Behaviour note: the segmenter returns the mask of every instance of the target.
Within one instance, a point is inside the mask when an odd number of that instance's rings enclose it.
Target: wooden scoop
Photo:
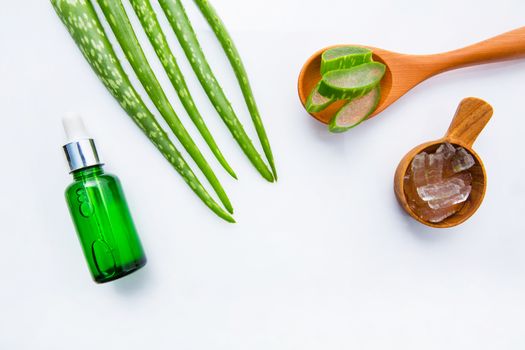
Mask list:
[[[492,107],[486,102],[478,98],[470,97],[462,100],[459,105],[453,120],[445,136],[438,140],[425,143],[414,148],[401,160],[396,171],[394,181],[394,188],[396,196],[403,209],[415,219],[426,225],[439,228],[453,227],[462,223],[472,216],[479,207],[484,197],[486,189],[486,174],[484,166],[480,158],[472,148],[472,146],[476,139],[490,119],[493,113]],[[474,157],[475,161],[475,165],[468,170],[472,176],[472,188],[470,196],[459,211],[455,214],[438,223],[427,222],[419,217],[408,204],[406,196],[404,178],[409,168],[414,157],[421,152],[433,153],[441,144],[446,142],[462,147]]]
[[[381,99],[375,111],[369,118],[373,117],[381,112],[419,83],[439,73],[458,68],[492,62],[522,58],[525,57],[525,26],[464,48],[440,54],[426,55],[409,55],[392,52],[377,48],[369,47],[373,52],[374,60],[384,63],[387,68],[385,75],[381,82]],[[328,49],[342,45],[337,45],[320,50],[310,57],[301,70],[298,81],[298,90],[300,99],[304,107],[310,93],[321,78],[320,72],[321,54]],[[345,101],[338,101],[319,113],[310,113],[314,118],[328,125],[331,119],[342,106]]]

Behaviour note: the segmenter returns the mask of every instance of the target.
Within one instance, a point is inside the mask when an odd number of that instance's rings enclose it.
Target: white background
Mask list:
[[[524,181],[525,117],[524,112],[525,60],[449,72],[421,84],[378,117],[345,134],[333,135],[304,112],[296,95],[296,79],[303,62],[317,49],[336,43],[360,43],[406,53],[431,53],[454,49],[524,25],[525,2],[521,0],[362,1],[330,0],[213,1],[235,40],[247,68],[272,144],[279,173],[277,184],[266,183],[250,165],[207,100],[170,28],[164,27],[200,109],[222,149],[240,177],[236,182],[221,170],[185,114],[140,28],[136,27],[154,67],[177,111],[217,172],[235,206],[237,225],[226,224],[211,214],[114,101],[89,68],[47,0],[3,1],[0,13],[0,153],[1,157],[0,220],[0,349],[181,349],[185,350],[398,349],[524,349],[525,345],[525,266]],[[474,146],[488,167],[489,183],[486,199],[476,215],[461,226],[447,230],[430,229],[413,221],[397,206],[391,185],[398,161],[411,147],[444,134],[460,99],[475,95],[493,104],[495,115]],[[97,286],[90,278],[62,194],[70,180],[61,148],[64,139],[60,118],[67,111],[81,111],[107,163],[106,170],[120,176],[149,260],[146,268],[119,281]],[[232,71],[215,38],[191,0],[184,0],[211,64],[251,135],[256,136]]]

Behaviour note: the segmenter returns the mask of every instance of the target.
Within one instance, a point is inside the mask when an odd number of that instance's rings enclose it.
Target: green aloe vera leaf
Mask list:
[[[146,57],[135,34],[121,1],[119,0],[97,0],[116,38],[123,50],[129,62],[150,98],[185,149],[199,167],[215,191],[228,212],[233,213],[233,209],[229,199],[219,181],[208,163],[177,116],[148,62]]]
[[[267,134],[265,129],[249,82],[247,73],[237,49],[233,41],[224,24],[209,1],[205,0],[194,0],[203,15],[214,32],[224,50],[229,61],[234,71],[242,92],[256,130],[258,137],[275,179],[277,180],[277,174],[272,151],[270,145]]]
[[[162,64],[186,111],[213,153],[218,161],[229,174],[237,180],[237,176],[224,157],[211,134],[194,102],[186,83],[185,79],[169,46],[168,43],[149,0],[130,0],[132,6],[149,40]]]
[[[312,113],[320,112],[326,108],[336,100],[335,98],[329,98],[325,97],[319,93],[318,89],[320,85],[320,81],[314,88],[308,97],[306,103],[306,108],[307,112]]]
[[[351,68],[372,61],[372,51],[366,48],[353,46],[344,46],[340,47],[337,47],[324,51],[321,58],[321,75],[323,75],[330,71]]]
[[[179,0],[158,0],[169,21],[193,69],[211,102],[220,116],[243,151],[260,174],[268,181],[273,182],[274,178],[272,172],[270,171],[248,136],[216,79],[207,61],[188,17],[187,16],[183,6]]]
[[[345,99],[352,99],[362,96],[370,91],[379,83],[385,72],[386,68],[384,64],[377,62],[370,62],[348,69],[330,71],[323,76],[318,89],[320,94],[328,98]]]
[[[331,120],[328,127],[330,132],[337,133],[344,132],[356,126],[368,118],[368,117],[376,108],[380,99],[380,88],[378,84],[372,90],[363,96],[351,100],[342,107]]]
[[[219,205],[215,201],[207,192],[179,152],[170,140],[153,115],[148,109],[133,86],[121,65],[90,1],[84,0],[51,0],[54,9],[87,61],[103,84],[135,123],[158,149],[200,199],[214,212],[220,217],[229,222],[235,222],[233,218]]]

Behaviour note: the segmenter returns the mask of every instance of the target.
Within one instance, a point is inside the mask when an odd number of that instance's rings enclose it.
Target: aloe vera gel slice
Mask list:
[[[320,82],[318,90],[320,94],[328,98],[345,99],[350,99],[359,97],[364,95],[371,91],[378,84],[385,73],[385,65],[378,62],[371,62],[347,69],[331,71],[325,74]]]
[[[372,51],[366,48],[351,46],[343,46],[341,47],[337,47],[324,51],[321,58],[321,76],[331,71],[350,68],[356,66],[366,63],[372,62]]]
[[[335,98],[327,98],[320,94],[318,90],[320,84],[319,82],[312,91],[309,96],[306,102],[306,108],[309,113],[314,113],[319,112],[323,110],[335,101]]]
[[[344,132],[356,126],[365,120],[376,108],[380,99],[380,89],[378,84],[372,90],[363,96],[350,101],[343,106],[331,120],[328,128],[330,132],[339,133]]]

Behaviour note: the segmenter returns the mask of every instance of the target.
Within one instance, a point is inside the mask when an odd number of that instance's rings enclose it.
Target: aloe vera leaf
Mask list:
[[[270,145],[267,134],[262,121],[250,84],[246,70],[236,47],[224,24],[211,4],[206,0],[194,0],[203,15],[214,32],[224,50],[229,61],[234,71],[242,92],[256,130],[258,137],[275,179],[277,180],[277,174],[272,151]]]
[[[323,76],[318,89],[320,94],[328,98],[345,99],[352,99],[362,96],[370,91],[379,83],[385,72],[385,65],[378,62],[371,62],[348,69],[330,71]]]
[[[306,108],[307,112],[312,113],[320,112],[326,108],[336,100],[335,98],[328,98],[324,96],[319,93],[318,89],[320,85],[320,81],[314,88],[308,97],[306,103]]]
[[[376,108],[380,99],[380,88],[378,84],[372,90],[363,96],[351,100],[342,107],[331,120],[328,127],[330,132],[339,133],[344,132],[356,126],[368,118],[368,117]]]
[[[199,167],[215,191],[228,212],[233,213],[233,209],[229,199],[220,183],[211,168],[176,114],[148,62],[135,34],[121,1],[119,0],[97,0],[106,18],[126,56],[137,76],[144,87],[147,93],[178,139]]]
[[[84,0],[50,0],[53,7],[87,61],[101,81],[130,117],[170,163],[199,198],[214,212],[220,217],[229,222],[235,222],[233,218],[209,195],[182,156],[170,140],[153,115],[148,109],[137,92],[132,85],[121,65],[90,1]]]
[[[350,68],[362,64],[367,63],[372,61],[372,51],[366,48],[353,46],[344,46],[340,47],[337,47],[324,51],[321,58],[321,75],[323,75],[330,71]]]
[[[207,61],[191,24],[180,1],[178,0],[158,0],[169,21],[193,69],[210,100],[235,139],[251,162],[263,177],[270,182],[274,181],[273,175],[266,165],[242,126],[225,94],[216,79]]]
[[[196,106],[188,88],[185,79],[169,46],[168,43],[149,0],[130,0],[130,2],[146,34],[165,70],[183,105],[189,116],[206,142],[218,161],[229,174],[236,179],[238,178],[235,173],[221,152]]]

